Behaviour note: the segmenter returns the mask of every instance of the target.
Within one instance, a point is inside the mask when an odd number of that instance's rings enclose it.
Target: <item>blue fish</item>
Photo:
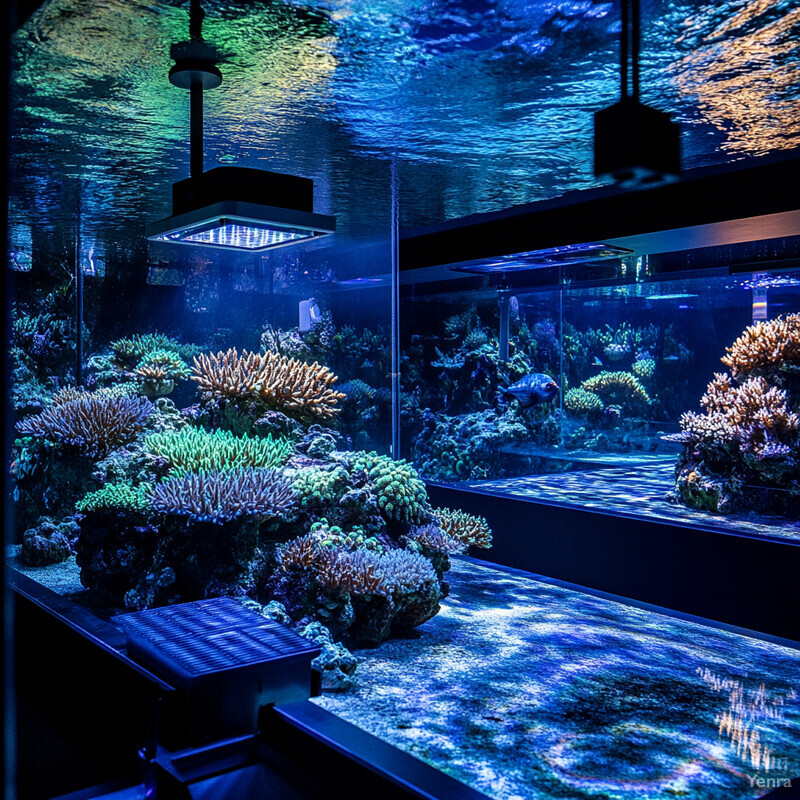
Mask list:
[[[524,409],[540,403],[548,402],[554,398],[559,390],[559,386],[551,376],[541,373],[530,373],[512,385],[505,389],[500,390],[500,398],[507,399],[516,399]]]

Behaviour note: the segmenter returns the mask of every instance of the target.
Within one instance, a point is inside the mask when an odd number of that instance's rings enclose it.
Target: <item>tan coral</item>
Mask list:
[[[752,377],[739,386],[734,385],[727,373],[716,373],[700,402],[706,410],[706,414],[687,413],[681,416],[682,439],[723,443],[738,442],[743,450],[759,451],[776,444],[786,444],[800,429],[800,418],[788,405],[787,392],[771,385],[763,377]]]
[[[336,405],[346,396],[331,387],[339,379],[327,368],[317,363],[309,364],[272,352],[262,353],[243,351],[240,356],[235,348],[227,351],[195,357],[192,379],[197,382],[199,391],[207,397],[220,397],[234,399],[254,398],[273,408],[290,413],[313,418],[330,418],[340,410]]]
[[[721,361],[731,369],[734,377],[759,371],[791,367],[800,368],[800,314],[791,314],[784,317],[780,316],[773,320],[758,322],[746,329],[726,352]]]
[[[461,545],[464,551],[470,545],[485,549],[491,547],[492,539],[492,532],[486,520],[482,517],[472,515],[462,511],[445,508],[434,509],[434,514],[438,521],[444,534],[451,540]]]

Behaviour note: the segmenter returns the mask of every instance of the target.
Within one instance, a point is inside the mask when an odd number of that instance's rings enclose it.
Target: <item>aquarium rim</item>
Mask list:
[[[795,188],[800,182],[800,148],[786,153],[686,172],[679,181],[650,189],[627,190],[610,186],[572,192],[559,197],[522,205],[500,211],[474,215],[407,231],[401,237],[401,270],[408,273],[407,281],[422,282],[456,277],[444,268],[449,264],[498,258],[524,252],[594,242],[630,248],[637,255],[666,252],[796,235],[800,232],[800,202]]]
[[[447,483],[426,480],[425,485],[446,490],[455,490],[544,506],[561,509],[578,510],[592,514],[615,518],[622,517],[650,524],[680,528],[712,534],[770,542],[800,548],[800,539],[793,539],[767,534],[757,534],[716,528],[702,523],[688,522],[681,520],[666,519],[628,511],[611,511],[604,508],[584,506],[578,503],[530,497],[494,488],[483,488],[478,484],[462,483]]]
[[[197,209],[174,215],[147,225],[146,234],[148,240],[153,241],[249,252],[259,252],[298,243],[334,233],[336,229],[336,217],[305,211],[231,200],[225,200]],[[197,240],[189,238],[222,227],[228,224],[239,225],[249,230],[268,231],[287,235],[286,239],[272,243],[251,247]]]

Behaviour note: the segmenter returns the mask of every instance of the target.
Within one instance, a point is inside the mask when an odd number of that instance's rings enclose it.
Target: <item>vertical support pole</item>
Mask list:
[[[399,277],[399,182],[397,159],[397,153],[395,149],[390,165],[390,187],[391,217],[390,221],[391,275],[391,357],[392,429],[391,455],[395,459],[400,459],[400,351],[399,334],[400,312]]]
[[[84,276],[81,261],[81,250],[82,246],[81,235],[81,199],[80,186],[77,190],[74,263],[75,275],[75,305],[76,327],[76,357],[75,380],[78,386],[83,385],[84,334]]]
[[[499,312],[499,330],[498,334],[499,346],[499,360],[506,363],[509,359],[509,335],[511,287],[503,285],[498,290]]]
[[[195,178],[200,176],[203,172],[203,84],[199,77],[194,77],[190,85],[190,177]]]

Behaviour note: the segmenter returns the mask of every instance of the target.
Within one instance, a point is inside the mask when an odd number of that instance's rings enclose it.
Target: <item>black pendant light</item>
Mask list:
[[[640,13],[640,0],[621,0],[622,22],[620,41],[620,101],[594,114],[594,171],[597,176],[611,176],[623,187],[640,188],[659,185],[676,179],[680,173],[680,142],[678,125],[670,120],[669,115],[641,103],[639,99],[639,60],[641,20]]]
[[[302,242],[336,231],[335,217],[313,213],[313,181],[302,177],[242,167],[222,167],[203,172],[203,90],[217,88],[222,82],[216,49],[202,38],[203,11],[198,0],[191,0],[190,19],[190,40],[172,45],[170,54],[175,61],[168,78],[174,86],[190,91],[190,177],[173,185],[173,215],[147,226],[147,239],[155,241],[249,251],[259,251]]]

